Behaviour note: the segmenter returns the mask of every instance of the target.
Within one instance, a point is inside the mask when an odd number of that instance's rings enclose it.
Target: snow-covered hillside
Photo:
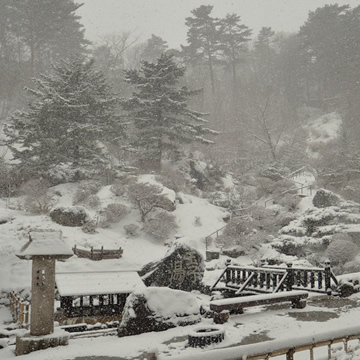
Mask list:
[[[75,256],[65,262],[61,262],[57,264],[59,271],[116,270],[140,269],[145,264],[163,257],[168,248],[163,241],[153,239],[141,232],[138,236],[133,237],[127,236],[123,226],[130,223],[137,223],[140,227],[138,210],[127,201],[116,196],[109,190],[110,186],[105,186],[97,193],[102,207],[106,207],[109,203],[125,203],[131,207],[131,213],[118,223],[112,224],[110,228],[98,228],[96,233],[92,234],[84,233],[81,228],[61,226],[52,221],[48,215],[32,215],[23,211],[8,209],[9,203],[0,199],[0,228],[1,232],[0,251],[2,255],[0,259],[1,269],[6,269],[7,275],[0,277],[0,291],[28,289],[30,285],[30,277],[31,261],[25,261],[18,259],[15,255],[27,241],[29,230],[54,230],[62,232],[62,237],[69,247],[77,246],[88,248],[92,246],[95,248],[116,249],[120,247],[124,250],[123,257],[119,260],[110,260],[99,262],[94,262],[83,259],[79,259]],[[186,194],[181,195],[183,204],[177,204],[177,208],[174,212],[178,226],[177,233],[184,241],[188,241],[201,252],[205,255],[205,236],[225,225],[223,218],[226,214],[225,210],[210,204],[207,200]],[[73,183],[56,186],[53,190],[58,194],[56,206],[71,206],[78,184]],[[21,199],[11,199],[9,207],[17,207],[17,203]],[[95,211],[90,211],[90,215],[95,216]],[[175,240],[174,233],[169,241]]]

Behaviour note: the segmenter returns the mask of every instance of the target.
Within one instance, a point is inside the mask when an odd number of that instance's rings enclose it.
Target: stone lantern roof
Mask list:
[[[16,255],[18,257],[21,259],[31,260],[35,257],[42,257],[50,259],[66,259],[70,258],[73,254],[72,250],[66,245],[61,236],[61,232],[49,231],[34,231],[29,233],[29,240]]]

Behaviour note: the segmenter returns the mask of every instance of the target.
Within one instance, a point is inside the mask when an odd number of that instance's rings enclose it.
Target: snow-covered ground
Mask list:
[[[161,359],[174,358],[187,355],[189,359],[205,358],[209,359],[219,359],[217,350],[233,352],[235,346],[247,344],[269,342],[274,340],[286,343],[286,339],[295,338],[299,339],[331,330],[344,331],[357,325],[357,320],[360,316],[360,295],[353,295],[350,299],[342,300],[329,299],[325,296],[312,296],[306,308],[301,310],[290,309],[289,304],[246,309],[243,315],[231,315],[230,319],[225,325],[225,338],[222,343],[209,346],[203,349],[194,349],[187,346],[187,337],[190,331],[200,326],[213,324],[212,319],[203,318],[200,324],[184,327],[179,327],[163,332],[149,333],[121,338],[114,336],[91,338],[71,339],[68,346],[43,350],[26,355],[26,359],[44,360],[87,359],[93,356],[126,359],[142,359],[149,358],[148,354],[156,352]],[[79,228],[64,227],[56,224],[47,216],[33,216],[18,210],[7,209],[8,203],[0,200],[1,239],[0,244],[0,292],[25,289],[25,293],[30,292],[31,261],[21,260],[14,256],[26,242],[29,230],[44,229],[61,230],[64,241],[69,246],[116,248],[122,247],[124,251],[123,257],[119,259],[94,262],[86,259],[79,259],[74,256],[68,260],[57,263],[57,271],[65,272],[76,271],[136,270],[151,261],[162,258],[168,249],[164,242],[152,240],[142,235],[135,237],[127,237],[123,228],[124,224],[135,223],[139,217],[137,209],[133,208],[131,212],[124,220],[108,229],[99,229],[97,234],[86,234]],[[178,204],[175,213],[182,241],[189,243],[205,255],[204,237],[225,225],[222,219],[226,214],[223,209],[209,204],[207,200],[188,195],[182,194],[183,204]],[[17,333],[8,309],[0,302],[0,345],[5,346],[0,352],[0,360],[14,359],[14,336],[9,344],[1,336]],[[219,275],[227,259],[222,258],[208,262],[204,279],[205,283],[212,285]],[[57,205],[70,206],[77,184],[63,184],[56,189],[60,194]],[[106,186],[98,193],[102,206],[119,200]],[[209,297],[194,292],[199,304],[208,305]],[[251,264],[251,259],[245,257],[241,260],[245,264]],[[310,176],[306,175],[301,181],[311,182]],[[16,199],[12,199],[10,205],[16,208]],[[309,205],[308,200],[304,198],[302,207]],[[328,353],[325,348],[319,351],[321,355]],[[165,298],[162,306],[166,306]]]

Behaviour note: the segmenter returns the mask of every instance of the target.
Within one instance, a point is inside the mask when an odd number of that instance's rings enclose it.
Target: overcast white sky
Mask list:
[[[213,16],[222,17],[229,13],[237,13],[241,18],[242,23],[252,29],[255,36],[263,26],[270,26],[276,31],[296,32],[306,20],[309,12],[328,4],[338,3],[339,5],[348,4],[352,7],[360,6],[360,0],[336,0],[332,1],[326,0],[77,0],[84,5],[78,10],[78,14],[82,17],[81,22],[86,28],[86,37],[90,40],[96,42],[101,35],[131,31],[145,41],[153,34],[161,37],[168,42],[170,47],[178,48],[180,44],[186,44],[187,27],[185,25],[185,18],[191,16],[191,11],[202,5],[214,5]]]

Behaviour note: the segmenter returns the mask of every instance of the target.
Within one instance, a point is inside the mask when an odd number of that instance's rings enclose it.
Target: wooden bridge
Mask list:
[[[316,292],[330,295],[335,293],[331,286],[337,287],[338,282],[330,267],[330,263],[328,261],[323,268],[306,268],[294,267],[289,263],[286,268],[282,267],[269,266],[255,267],[245,267],[228,265],[221,274],[210,290],[225,290],[236,295],[246,292],[261,293],[274,293],[282,291],[303,290],[311,292]]]

